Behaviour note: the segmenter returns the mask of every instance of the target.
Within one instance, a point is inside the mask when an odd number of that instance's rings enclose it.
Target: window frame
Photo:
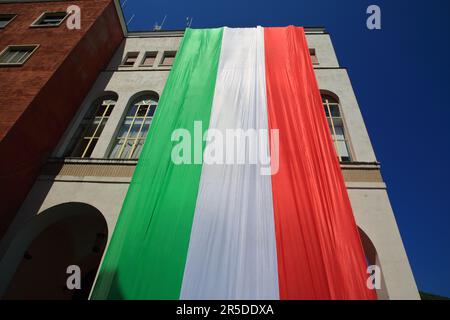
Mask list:
[[[329,128],[333,144],[334,147],[339,160],[342,163],[349,163],[354,162],[354,155],[349,136],[340,100],[335,96],[337,95],[327,92],[321,91],[321,98],[322,106],[325,112],[325,106],[327,109],[328,115],[325,113],[327,124],[329,127],[331,124],[331,128]],[[349,160],[343,160],[343,157],[339,153],[339,149],[338,142],[344,141],[347,151]],[[336,127],[334,119],[339,119],[342,123],[343,139],[337,139]],[[339,113],[339,117],[333,116],[331,110],[330,105],[337,105]],[[332,99],[330,103],[329,99]]]
[[[121,62],[120,67],[129,68],[133,68],[135,67],[137,62],[138,62],[138,57],[139,59],[140,52],[135,51],[131,51],[126,53]],[[132,65],[126,64],[127,60],[133,55],[137,56],[135,58],[135,59],[134,63]]]
[[[151,126],[158,109],[160,96],[155,92],[151,92],[149,93],[139,94],[130,99],[130,102],[125,110],[125,113],[121,121],[111,142],[108,154],[108,159],[125,160],[137,160],[140,156],[144,145],[150,131]],[[133,138],[130,134],[135,124],[138,120],[142,120],[139,129]],[[123,136],[120,136],[120,132],[125,125],[127,120],[131,120],[128,128]],[[144,116],[139,116],[139,113],[141,106],[148,106]],[[141,149],[137,157],[132,157],[141,141],[142,143]],[[150,122],[148,129],[145,135],[142,135],[148,119]],[[131,149],[127,151],[126,148],[128,141],[132,141]],[[156,105],[155,109],[152,116],[149,116],[152,105]],[[134,114],[129,114],[134,107],[136,107]],[[151,103],[147,104],[141,103],[149,100]],[[125,152],[129,153],[125,158],[123,156]],[[116,152],[116,145],[118,149]]]
[[[313,66],[315,66],[320,65],[320,64],[317,54],[317,50],[314,48],[309,48],[309,53]]]
[[[141,61],[139,66],[142,67],[151,68],[158,64],[157,63],[158,51],[146,51]],[[148,57],[154,56],[154,61],[152,65],[145,65],[144,63]]]
[[[11,17],[7,23],[3,26],[0,26],[0,30],[4,29],[19,15],[12,13],[0,13],[0,18],[5,17]]]
[[[64,11],[45,11],[35,20],[33,22],[30,26],[32,28],[56,28],[60,26],[67,18],[69,15],[70,14]],[[57,24],[50,24],[42,25],[38,23],[41,23],[44,19],[45,15],[50,14],[58,14],[60,13],[64,13],[65,15],[63,19]]]
[[[159,64],[159,66],[164,67],[172,67],[175,61],[177,53],[177,51],[173,50],[167,50],[169,51],[164,51],[162,58]],[[172,64],[165,64],[164,62],[167,57],[173,54],[173,60]]]
[[[1,62],[0,60],[0,66],[6,67],[17,66],[23,66],[31,57],[36,51],[39,47],[41,45],[35,44],[25,44],[23,45],[9,45],[4,49],[0,52],[0,57],[12,48],[29,48],[31,49],[28,55],[22,62],[18,63],[13,63]]]
[[[109,120],[114,109],[117,105],[118,99],[118,95],[114,93],[102,95],[93,101],[89,106],[89,108],[85,113],[68,143],[64,151],[64,155],[66,158],[81,159],[87,159],[91,158],[97,144]],[[75,156],[73,155],[85,139],[89,142],[84,147],[80,156]],[[89,156],[87,153],[94,142],[94,146]],[[98,112],[101,107],[105,107],[103,112],[100,115]],[[92,134],[88,135],[88,131],[92,131]]]

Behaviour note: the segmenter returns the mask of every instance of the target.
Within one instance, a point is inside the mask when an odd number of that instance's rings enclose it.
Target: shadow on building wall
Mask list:
[[[48,209],[32,219],[15,237],[0,264],[1,283],[0,288],[0,298],[8,300],[65,300],[88,299],[108,238],[108,231],[105,219],[99,210],[87,204],[71,202],[58,205]],[[72,265],[79,266],[81,273],[81,290],[69,290],[67,286],[68,273],[67,268]]]

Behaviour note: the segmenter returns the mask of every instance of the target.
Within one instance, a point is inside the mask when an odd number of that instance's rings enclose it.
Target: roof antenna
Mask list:
[[[190,28],[192,24],[193,20],[193,17],[187,17],[186,20],[186,28]]]
[[[128,26],[134,18],[135,16],[135,14],[133,14],[129,20],[126,25]]]
[[[156,22],[154,26],[153,31],[160,31],[162,28],[164,24],[167,17],[167,15],[165,15],[163,20],[161,24],[162,25],[158,25],[158,22]]]

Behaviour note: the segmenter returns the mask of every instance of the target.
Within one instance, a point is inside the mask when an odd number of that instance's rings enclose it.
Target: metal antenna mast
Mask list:
[[[186,20],[186,28],[190,28],[192,24],[193,20],[193,17],[187,17]]]
[[[133,14],[127,23],[127,27],[129,25],[134,18],[135,16],[135,14]]]
[[[167,16],[168,15],[165,15],[163,20],[161,24],[162,25],[158,25],[158,22],[156,22],[154,26],[153,31],[157,31],[161,30],[166,20]]]

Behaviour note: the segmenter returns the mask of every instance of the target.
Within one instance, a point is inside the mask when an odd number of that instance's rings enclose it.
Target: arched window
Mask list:
[[[115,139],[110,158],[123,159],[138,159],[149,130],[150,125],[156,110],[159,98],[156,93],[151,92],[140,95],[132,101],[125,118]]]
[[[77,158],[87,158],[91,157],[93,151],[103,130],[116,103],[118,98],[117,94],[108,94],[97,99],[90,108],[86,116],[85,116],[69,144],[65,156]]]
[[[340,161],[345,162],[350,162],[351,158],[348,141],[346,137],[344,125],[340,105],[337,99],[331,95],[326,93],[322,93],[322,98],[323,104],[335,147]]]

